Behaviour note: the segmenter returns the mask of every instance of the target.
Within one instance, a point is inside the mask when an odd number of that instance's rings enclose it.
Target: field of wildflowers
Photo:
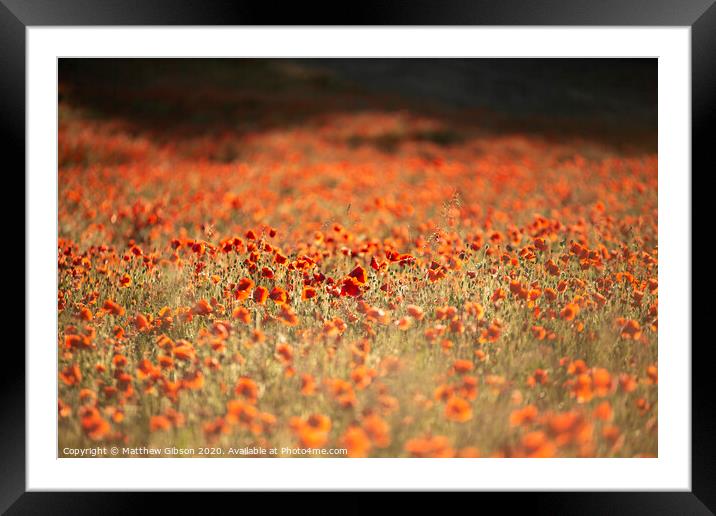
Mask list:
[[[458,113],[428,105],[413,109],[285,63],[255,64],[237,80],[207,66],[205,80],[130,81],[125,85],[60,80],[58,259],[58,451],[108,444],[129,447],[237,448],[250,447],[307,449],[344,448],[350,457],[629,457],[657,455],[657,322],[658,318],[657,155],[649,150],[625,152],[610,144],[584,138],[553,137],[502,127],[486,113]],[[292,80],[273,83],[275,68]]]

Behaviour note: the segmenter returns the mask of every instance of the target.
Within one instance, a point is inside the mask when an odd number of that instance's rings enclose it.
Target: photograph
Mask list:
[[[57,341],[46,348],[57,355],[57,458],[658,458],[658,297],[659,245],[658,206],[658,58],[95,58],[57,58]]]

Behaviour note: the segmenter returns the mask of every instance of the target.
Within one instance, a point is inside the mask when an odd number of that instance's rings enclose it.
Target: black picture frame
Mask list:
[[[233,1],[153,0],[0,0],[0,136],[6,179],[25,170],[25,28],[34,26],[139,25],[443,25],[644,26],[691,26],[692,116],[692,169],[712,174],[716,164],[707,129],[716,114],[716,7],[713,0],[417,0],[367,1],[329,6],[322,4],[286,3],[282,5]],[[502,495],[501,503],[528,503],[531,513],[630,514],[711,514],[716,510],[716,468],[714,407],[708,346],[692,346],[692,492],[532,493]],[[158,495],[118,493],[51,493],[25,492],[25,367],[25,351],[6,336],[2,360],[14,364],[0,373],[0,510],[13,514],[120,514],[146,507],[144,498]],[[196,502],[179,493],[161,497],[165,512],[170,513],[174,504],[183,514]],[[485,500],[501,495],[479,494]],[[363,502],[350,502],[358,510]],[[25,277],[32,272],[25,268]]]

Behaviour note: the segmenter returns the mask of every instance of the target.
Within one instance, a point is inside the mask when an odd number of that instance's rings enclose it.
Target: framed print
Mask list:
[[[150,2],[138,9],[123,2],[2,2],[3,144],[26,177],[26,351],[8,360],[3,382],[3,509],[13,512],[131,510],[139,491],[529,491],[523,500],[544,512],[709,513],[714,509],[712,415],[704,351],[691,343],[691,169],[712,163],[705,130],[712,118],[716,9],[711,2],[579,2],[389,3],[349,13],[265,12],[236,5]]]

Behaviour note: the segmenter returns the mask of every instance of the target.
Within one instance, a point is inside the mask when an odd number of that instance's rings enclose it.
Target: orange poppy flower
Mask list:
[[[370,439],[364,430],[358,426],[353,425],[348,427],[340,439],[341,445],[348,449],[348,457],[366,457],[372,446]]]
[[[446,277],[446,273],[444,267],[440,267],[435,269],[428,269],[428,278],[430,282],[436,282]]]
[[[543,251],[547,250],[548,246],[546,240],[543,238],[536,238],[532,241],[534,245],[538,250]]]
[[[621,433],[618,427],[614,425],[605,425],[602,429],[602,436],[608,441],[614,445],[619,438]]]
[[[533,405],[527,405],[521,409],[514,410],[510,416],[510,425],[514,427],[523,425],[531,423],[535,421],[538,415],[538,409]]]
[[[360,285],[361,285],[355,278],[349,277],[345,277],[341,284],[341,290],[340,292],[342,296],[349,296],[356,297],[361,294]]]
[[[103,309],[110,313],[114,315],[120,316],[124,314],[124,308],[119,305],[113,301],[109,299],[103,303]]]
[[[647,412],[651,409],[651,405],[647,399],[643,398],[638,398],[635,403],[637,407],[640,411],[643,414]]]
[[[586,364],[583,360],[578,359],[569,363],[567,370],[568,374],[581,374],[586,372],[588,368]]]
[[[148,329],[150,325],[148,320],[147,317],[142,314],[138,314],[135,319],[134,322],[136,328],[140,331]]]
[[[418,306],[414,305],[409,305],[406,307],[407,311],[408,315],[409,315],[414,319],[418,321],[422,320],[424,317],[424,310]]]
[[[480,304],[475,302],[469,302],[465,304],[465,312],[470,315],[475,317],[479,321],[484,320],[485,311],[484,307]]]
[[[182,378],[182,387],[189,390],[200,390],[204,387],[205,379],[203,373],[200,371],[194,371],[196,372],[189,373]]]
[[[72,407],[68,404],[64,403],[61,399],[58,398],[58,413],[59,417],[64,418],[65,418],[69,417],[72,413]]]
[[[128,361],[127,357],[121,354],[115,354],[112,359],[112,363],[115,368],[121,368],[125,366],[128,362]]]
[[[195,359],[195,352],[194,347],[187,341],[181,340],[177,341],[177,345],[172,351],[173,356],[179,360],[192,361]]]
[[[158,379],[161,375],[161,371],[151,363],[151,361],[147,359],[143,359],[137,367],[137,376],[139,380],[150,379]]]
[[[254,421],[259,415],[259,411],[254,405],[243,400],[232,400],[227,403],[227,411],[226,420],[231,424],[238,425],[244,428],[250,428]]]
[[[574,380],[573,391],[573,395],[577,398],[577,402],[582,403],[590,401],[593,397],[593,392],[592,388],[593,384],[592,377],[587,374],[579,374]]]
[[[595,390],[596,394],[599,396],[605,396],[609,393],[611,389],[613,384],[612,379],[610,373],[606,369],[600,368],[596,368],[592,370],[592,380]]]
[[[276,346],[276,354],[279,359],[285,364],[290,363],[293,359],[293,350],[291,346],[287,344],[283,343]]]
[[[162,415],[159,415],[150,417],[150,432],[161,431],[166,431],[171,430],[172,424],[170,420],[166,416]]]
[[[555,434],[562,434],[570,432],[576,428],[580,421],[580,417],[578,413],[572,411],[556,414],[551,414],[548,418],[548,426],[551,432]]]
[[[545,290],[544,288],[544,294],[546,298],[550,301],[553,301],[557,299],[558,295],[557,293],[554,289],[550,288],[546,288]]]
[[[456,373],[460,374],[464,374],[468,372],[473,370],[474,365],[471,361],[462,359],[460,360],[455,360],[453,363],[453,369]]]
[[[364,389],[370,384],[377,373],[374,369],[370,369],[365,366],[361,365],[353,369],[351,373],[351,379],[356,385],[357,389]]]
[[[479,449],[475,447],[466,447],[461,449],[457,451],[456,457],[461,458],[479,458],[481,455]]]
[[[389,446],[391,441],[391,426],[382,418],[376,414],[369,414],[362,419],[362,427],[365,431],[374,445],[378,448],[385,448]]]
[[[411,319],[407,317],[403,317],[399,319],[395,322],[395,323],[398,328],[403,331],[407,331],[412,325],[412,319]]]
[[[161,334],[156,337],[156,341],[155,341],[157,346],[163,349],[168,350],[172,349],[176,344],[165,334]]]
[[[595,408],[594,413],[594,417],[601,420],[605,421],[609,421],[613,418],[613,413],[611,405],[608,401],[603,401]]]
[[[65,384],[70,386],[78,384],[82,380],[82,376],[80,368],[77,364],[73,364],[64,368],[60,373],[60,378]]]
[[[255,381],[247,377],[241,377],[237,382],[235,389],[236,395],[240,396],[247,400],[250,404],[255,404],[258,398],[258,387]]]
[[[91,310],[86,307],[84,307],[80,310],[79,315],[80,319],[84,321],[90,321],[93,319],[93,315]]]
[[[634,320],[628,320],[623,323],[621,330],[621,337],[626,339],[630,339],[637,340],[640,338],[642,333],[640,324]]]
[[[483,343],[490,342],[496,342],[501,334],[502,328],[501,324],[497,321],[493,321],[486,329],[482,331],[481,336],[480,334],[479,342]]]
[[[251,315],[249,311],[246,307],[240,306],[233,310],[232,315],[233,318],[238,320],[246,324],[249,324],[251,320]]]
[[[478,381],[476,377],[472,376],[462,376],[462,382],[457,389],[457,393],[461,396],[469,400],[474,400],[477,398],[478,390]]]
[[[287,305],[283,305],[279,313],[279,320],[283,323],[289,326],[293,326],[297,325],[299,321],[298,317],[293,309]]]
[[[216,419],[203,423],[202,428],[204,434],[211,443],[220,435],[229,432],[229,428],[226,424],[225,418],[221,417],[217,417]]]
[[[266,301],[268,297],[269,293],[268,289],[262,286],[259,286],[254,289],[253,294],[253,300],[257,303],[263,305]]]
[[[302,297],[301,295],[302,300],[307,300],[315,298],[317,294],[317,290],[313,287],[308,286],[304,286],[302,292]]]
[[[560,272],[559,268],[552,259],[549,259],[545,265],[545,267],[548,273],[553,276],[557,276],[561,273]]]
[[[365,285],[367,281],[367,273],[365,269],[358,264],[348,275],[349,277],[354,278],[359,285]]]
[[[509,287],[511,293],[512,293],[517,297],[521,299],[527,299],[528,295],[528,290],[518,281],[511,281]]]
[[[214,311],[210,303],[204,299],[200,299],[195,305],[192,310],[193,313],[197,315],[207,315]]]
[[[108,435],[111,430],[111,426],[99,413],[96,408],[92,407],[86,412],[80,413],[82,429],[89,438],[96,441],[104,439]]]
[[[446,401],[453,396],[455,389],[453,385],[447,384],[440,384],[434,391],[433,395],[436,401]]]
[[[377,271],[381,269],[387,268],[387,264],[384,262],[379,262],[375,256],[374,255],[371,259],[370,263],[370,267],[375,270]]]
[[[234,296],[236,300],[242,301],[248,299],[254,286],[253,280],[246,278],[242,278],[238,283],[234,291]]]
[[[65,336],[65,349],[75,349],[80,347],[82,341],[82,337],[77,334],[69,334]]]
[[[580,309],[578,305],[573,303],[567,303],[560,313],[560,317],[565,320],[570,321],[574,320],[579,313]]]
[[[296,417],[291,418],[289,425],[297,435],[302,446],[309,448],[319,448],[323,446],[327,443],[329,435],[332,425],[329,417],[321,414],[314,413],[304,420]]]
[[[497,302],[506,298],[506,292],[501,288],[497,288],[494,292],[491,298],[492,303],[497,303]]]
[[[597,304],[601,306],[604,306],[607,302],[607,298],[604,296],[598,293],[594,293],[593,292],[592,297]]]
[[[414,438],[407,441],[405,445],[405,450],[413,456],[423,458],[427,457],[436,458],[440,458],[453,457],[455,453],[446,436],[430,436],[422,438]]]
[[[532,329],[533,336],[538,340],[544,340],[547,334],[547,332],[545,328],[541,326],[533,326]]]
[[[132,285],[132,281],[131,277],[127,274],[125,273],[120,279],[119,283],[122,288],[126,288]]]
[[[621,374],[619,378],[619,383],[620,387],[623,391],[627,393],[632,392],[637,389],[637,384],[636,380],[633,376],[626,374]]]
[[[275,303],[279,305],[283,305],[287,303],[288,299],[288,293],[283,289],[279,287],[274,287],[270,293],[270,297]]]
[[[447,402],[445,408],[445,415],[448,420],[462,423],[472,419],[472,409],[470,404],[467,400],[453,395]]]
[[[314,396],[316,389],[316,385],[315,380],[312,375],[308,374],[303,374],[301,377],[301,386],[300,391],[302,395],[307,396]]]
[[[524,435],[521,441],[522,446],[524,447],[526,456],[532,458],[546,458],[553,457],[556,452],[556,446],[550,442],[544,432],[540,431],[533,431]]]
[[[540,369],[536,369],[533,374],[533,375],[529,377],[527,382],[528,386],[533,387],[537,385],[543,385],[547,383],[549,375],[546,370]]]

